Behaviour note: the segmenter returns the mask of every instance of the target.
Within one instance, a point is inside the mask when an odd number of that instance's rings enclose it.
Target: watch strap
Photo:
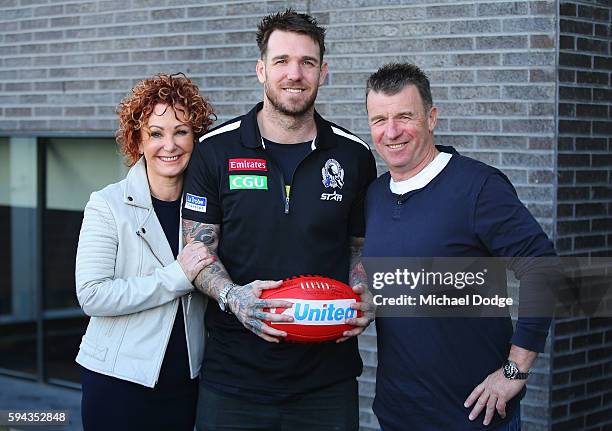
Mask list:
[[[235,283],[230,283],[225,285],[225,286],[221,291],[219,295],[219,301],[218,301],[220,309],[225,312],[230,313],[227,297],[229,293],[236,285]]]
[[[522,380],[523,380],[527,379],[530,373],[528,372],[518,372],[516,375],[515,379]]]

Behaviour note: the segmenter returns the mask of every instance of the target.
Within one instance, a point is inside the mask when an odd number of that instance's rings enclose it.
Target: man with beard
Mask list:
[[[372,304],[360,258],[364,232],[363,202],[367,186],[376,176],[375,162],[369,147],[360,139],[346,130],[323,119],[313,108],[318,89],[325,79],[329,67],[323,61],[325,32],[312,17],[288,10],[264,18],[258,27],[257,42],[262,54],[256,65],[257,76],[264,88],[264,100],[246,114],[222,125],[203,136],[193,155],[185,182],[183,211],[185,243],[202,240],[219,259],[197,277],[193,284],[212,299],[206,313],[206,346],[200,390],[198,425],[199,430],[235,429],[268,430],[356,430],[358,426],[358,399],[356,377],[363,371],[356,338],[373,319]],[[283,341],[284,333],[263,321],[291,321],[286,317],[268,313],[266,308],[292,306],[284,301],[259,299],[262,290],[280,286],[280,279],[303,274],[320,274],[348,283],[364,300],[353,306],[364,311],[364,317],[346,320],[356,328],[346,332],[340,342],[317,344],[292,344]]]

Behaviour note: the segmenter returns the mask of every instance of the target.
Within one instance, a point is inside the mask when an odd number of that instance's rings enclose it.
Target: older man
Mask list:
[[[375,148],[390,170],[370,185],[366,205],[366,233],[364,257],[418,257],[555,256],[552,245],[538,224],[520,201],[506,176],[498,170],[480,162],[460,155],[450,147],[436,147],[433,137],[439,111],[433,105],[428,78],[418,67],[410,64],[388,64],[371,75],[367,84],[367,115]],[[384,431],[479,430],[514,430],[520,428],[519,403],[524,393],[526,378],[538,352],[544,350],[550,319],[520,318],[514,331],[509,317],[491,318],[389,318],[377,318],[378,344],[378,371],[374,410]],[[530,273],[521,274],[521,288],[529,286]]]

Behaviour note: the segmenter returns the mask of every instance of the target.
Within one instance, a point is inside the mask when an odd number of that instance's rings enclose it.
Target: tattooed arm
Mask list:
[[[367,276],[364,268],[361,262],[361,256],[364,240],[364,238],[358,237],[351,237],[349,246],[350,250],[349,283],[355,293],[361,296],[361,302],[352,305],[353,309],[362,310],[362,317],[356,318],[352,318],[345,320],[348,324],[356,326],[355,328],[344,332],[343,337],[338,340],[339,343],[351,337],[360,335],[374,319],[375,315],[375,308],[372,295],[368,288]]]
[[[220,293],[226,285],[233,284],[222,263],[218,261],[217,256],[218,239],[219,225],[215,225],[196,222],[188,220],[183,220],[183,240],[186,245],[195,242],[203,243],[208,249],[210,253],[214,255],[216,261],[211,265],[209,265],[208,271],[201,271],[195,278],[193,282],[194,286],[208,296],[218,301]]]
[[[218,259],[217,252],[219,240],[220,225],[202,223],[184,219],[183,224],[184,243],[200,242],[207,246],[211,254],[215,256],[215,261],[203,269],[196,277],[193,283],[197,289],[218,302],[221,291],[226,287],[231,286],[227,296],[228,304],[231,311],[246,328],[265,340],[271,342],[279,342],[279,337],[285,337],[286,333],[273,328],[265,324],[262,320],[275,321],[293,321],[291,317],[264,312],[263,309],[278,307],[289,308],[293,305],[287,301],[271,300],[263,300],[259,298],[263,290],[278,287],[281,281],[263,281],[257,280],[242,286],[234,284],[222,263]]]

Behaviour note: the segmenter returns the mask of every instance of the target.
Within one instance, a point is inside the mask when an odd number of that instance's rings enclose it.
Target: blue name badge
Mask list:
[[[199,212],[206,213],[207,199],[206,197],[202,197],[194,195],[187,193],[186,196],[184,208],[187,209]]]

